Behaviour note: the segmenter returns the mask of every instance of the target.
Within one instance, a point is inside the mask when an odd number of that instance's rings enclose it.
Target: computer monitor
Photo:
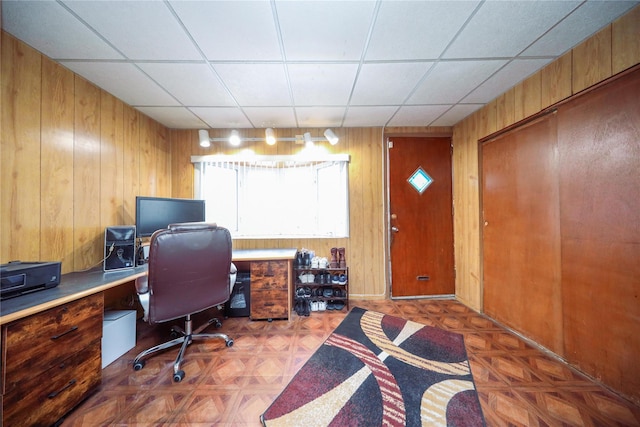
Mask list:
[[[205,200],[170,198],[136,196],[136,229],[137,237],[149,237],[157,230],[167,228],[169,224],[188,222],[198,222],[205,221]]]

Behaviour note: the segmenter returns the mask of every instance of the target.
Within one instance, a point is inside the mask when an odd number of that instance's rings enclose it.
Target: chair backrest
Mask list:
[[[184,223],[171,225],[166,229],[158,230],[152,236],[150,242],[148,268],[149,306],[149,321],[153,323],[163,322],[193,314],[228,301],[230,297],[229,273],[232,260],[232,242],[230,232],[225,228],[209,223]]]

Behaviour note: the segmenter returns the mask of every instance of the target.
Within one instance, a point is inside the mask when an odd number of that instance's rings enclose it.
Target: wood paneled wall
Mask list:
[[[456,270],[456,296],[462,303],[482,312],[482,270],[481,265],[479,183],[478,140],[504,129],[610,77],[640,63],[640,5],[552,63],[497,98],[478,111],[454,126],[453,132],[454,154],[454,202],[455,206],[454,227]]]
[[[11,260],[34,261],[62,261],[62,273],[89,268],[100,263],[103,257],[104,228],[111,225],[135,224],[135,195],[171,196],[171,158],[168,130],[97,87],[2,31],[1,126],[1,181],[0,262],[5,263]]]

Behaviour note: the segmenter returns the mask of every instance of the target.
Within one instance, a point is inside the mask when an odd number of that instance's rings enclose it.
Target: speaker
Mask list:
[[[122,269],[135,268],[136,248],[135,242],[136,230],[135,226],[112,226],[105,228],[105,249],[103,270],[108,271]]]

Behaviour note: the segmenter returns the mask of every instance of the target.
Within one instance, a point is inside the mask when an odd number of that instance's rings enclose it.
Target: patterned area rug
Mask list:
[[[485,424],[469,365],[462,335],[361,308],[353,308],[343,321],[293,378],[284,390],[261,416],[262,425],[269,427],[285,426],[484,426]]]

